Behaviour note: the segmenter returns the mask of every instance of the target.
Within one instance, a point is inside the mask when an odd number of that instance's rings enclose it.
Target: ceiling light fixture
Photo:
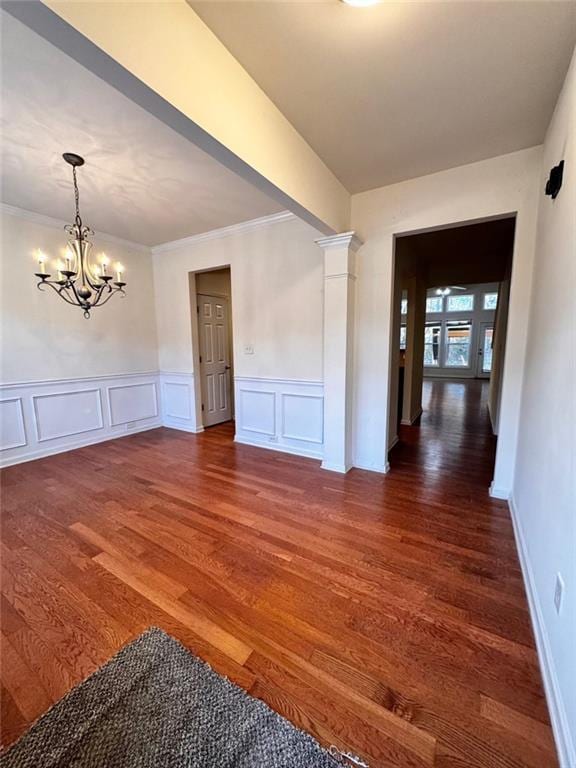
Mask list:
[[[71,236],[64,254],[65,263],[60,262],[57,266],[59,279],[50,279],[51,275],[46,270],[46,255],[39,251],[37,256],[38,268],[36,275],[40,280],[36,286],[42,291],[45,285],[50,285],[65,302],[83,309],[85,318],[90,318],[90,312],[94,307],[104,305],[116,292],[125,296],[123,276],[124,269],[120,262],[116,264],[116,281],[113,281],[113,275],[108,273],[108,258],[104,255],[100,258],[100,264],[90,264],[89,255],[93,244],[87,239],[95,233],[82,222],[79,211],[79,193],[76,174],[76,169],[85,163],[83,158],[73,153],[63,153],[63,159],[72,166],[75,201],[75,215],[74,224],[65,226],[65,231]]]
[[[437,296],[447,296],[451,294],[453,290],[459,291],[463,291],[467,290],[465,286],[461,286],[451,285],[453,286],[448,286],[441,288],[437,288],[435,292]]]

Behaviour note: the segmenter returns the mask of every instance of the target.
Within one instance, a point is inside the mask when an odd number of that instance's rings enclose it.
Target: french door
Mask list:
[[[493,323],[483,322],[480,326],[478,353],[476,376],[480,378],[489,378],[491,373],[492,367],[493,343],[494,330]]]

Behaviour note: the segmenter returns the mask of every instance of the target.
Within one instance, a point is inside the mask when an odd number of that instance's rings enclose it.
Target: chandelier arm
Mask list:
[[[107,287],[110,292],[112,290],[110,286],[105,283],[103,283],[95,289],[96,291],[95,296],[92,302],[92,306],[94,307],[100,304],[100,300]]]
[[[110,293],[102,302],[97,305],[92,305],[95,306],[102,306],[106,304],[112,297],[114,294],[119,293],[125,296],[126,296],[126,294],[124,290],[120,288],[110,288]]]
[[[55,281],[43,280],[37,284],[38,289],[42,291],[44,285],[48,285],[66,302],[73,306],[81,306],[76,302],[71,299],[68,293],[64,293],[65,290],[69,290],[70,286],[68,285],[61,285]]]

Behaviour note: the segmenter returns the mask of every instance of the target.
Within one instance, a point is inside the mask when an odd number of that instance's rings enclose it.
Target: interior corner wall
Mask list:
[[[104,250],[113,261],[121,261],[126,268],[127,297],[114,296],[104,307],[94,309],[89,319],[85,319],[80,308],[68,305],[48,287],[41,291],[37,287],[35,251],[40,248],[49,258],[50,268],[60,258],[67,239],[61,223],[26,214],[17,216],[3,211],[1,221],[0,423],[0,464],[13,463],[159,425],[158,358],[151,254],[148,249],[94,238],[94,253]]]
[[[576,58],[575,54],[545,140],[542,176],[538,185],[539,207],[533,291],[530,303],[529,343],[521,404],[521,418],[518,454],[511,505],[526,579],[552,721],[563,768],[576,766],[576,462],[576,105]],[[543,193],[550,168],[565,160],[563,186],[555,201]],[[561,574],[565,587],[560,613],[555,610],[554,598],[557,574]]]
[[[230,265],[232,289],[236,440],[321,458],[323,447],[323,253],[314,242],[321,234],[304,222],[294,217],[281,221],[229,232],[225,236],[200,239],[154,254],[154,267],[161,375],[186,377],[190,387],[195,391],[191,312],[188,275],[193,272]],[[197,432],[199,424],[181,420],[181,428]]]
[[[502,399],[502,411],[494,489],[502,495],[508,495],[511,489],[516,453],[519,417],[518,393],[522,383],[527,336],[528,303],[531,290],[538,192],[542,147],[528,149],[355,195],[352,199],[352,227],[365,243],[357,254],[356,349],[354,390],[355,394],[354,465],[370,468],[386,467],[389,412],[389,377],[391,354],[391,312],[394,236],[517,213],[510,309]]]

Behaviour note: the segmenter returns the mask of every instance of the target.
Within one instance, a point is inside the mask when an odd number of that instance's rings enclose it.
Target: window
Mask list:
[[[493,335],[493,327],[486,327],[483,334],[482,357],[482,373],[490,373],[492,369],[492,357]]]
[[[432,297],[428,297],[426,301],[426,313],[437,313],[442,312],[443,308],[443,297],[439,296],[434,296]]]
[[[474,306],[474,294],[460,294],[458,295],[449,295],[447,299],[447,311],[451,312],[472,311]]]
[[[470,360],[471,321],[451,321],[446,324],[446,340],[445,367],[468,367]]]
[[[401,314],[407,314],[407,311],[408,303],[407,299],[402,299],[401,302]]]
[[[406,347],[406,325],[402,324],[400,330],[400,349],[405,351]]]
[[[435,324],[427,324],[425,327],[424,362],[424,366],[430,367],[439,366],[439,353],[441,330],[441,325]]]
[[[485,293],[483,297],[483,310],[494,310],[497,308],[498,296],[498,292],[491,292],[489,293]]]

